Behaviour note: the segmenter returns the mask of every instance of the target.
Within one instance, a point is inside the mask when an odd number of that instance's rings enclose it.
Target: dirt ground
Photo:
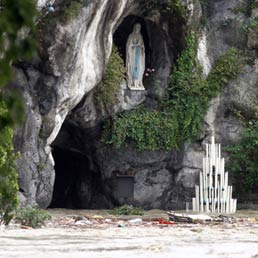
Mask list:
[[[166,212],[160,211],[151,211],[146,213],[142,220],[135,224],[130,220],[136,218],[124,216],[119,217],[110,215],[105,211],[86,211],[50,210],[53,217],[52,221],[48,223],[46,228],[39,229],[23,228],[17,225],[12,225],[8,228],[0,227],[0,257],[7,258],[41,258],[45,257],[50,258],[79,258],[83,257],[90,258],[150,258],[154,257],[193,258],[200,258],[204,257],[215,258],[258,258],[258,212],[252,211],[245,211],[239,212],[233,216],[225,217],[225,221],[221,222],[214,221],[210,222],[200,221],[195,224],[178,223],[170,225],[160,224],[161,218],[166,218]]]

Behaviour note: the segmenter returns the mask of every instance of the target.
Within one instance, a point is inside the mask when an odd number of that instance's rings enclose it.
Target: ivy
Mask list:
[[[107,144],[113,144],[118,148],[129,143],[134,144],[138,150],[169,150],[175,147],[180,147],[183,142],[197,137],[203,125],[203,119],[207,111],[209,100],[220,92],[226,84],[236,76],[240,70],[241,66],[241,59],[238,51],[233,48],[229,50],[222,56],[218,60],[215,64],[207,79],[203,79],[202,73],[202,69],[196,62],[196,37],[192,31],[186,39],[186,46],[177,62],[177,66],[171,75],[169,85],[163,101],[160,105],[158,110],[151,111],[142,108],[114,116],[107,126],[105,125],[103,141]]]
[[[254,121],[250,121],[246,129],[242,132],[240,141],[236,144],[230,146],[226,148],[230,155],[230,159],[228,164],[228,168],[235,174],[238,180],[236,182],[237,191],[243,193],[258,187],[258,158],[257,160],[258,154],[258,120]]]
[[[97,105],[101,110],[105,109],[109,109],[114,106],[115,103],[117,99],[120,88],[122,82],[125,77],[125,73],[126,73],[123,60],[119,53],[117,49],[118,48],[114,46],[112,49],[111,55],[110,57],[102,80],[97,87],[96,91],[94,95],[95,99],[95,102]]]
[[[142,150],[156,150],[162,148],[168,150],[174,147],[177,143],[178,127],[176,119],[173,119],[172,114],[171,116],[165,113],[157,111],[150,111],[143,109],[138,109],[129,113],[125,113],[125,114],[114,117],[112,122],[106,125],[104,132],[103,137],[104,142],[109,144],[113,143],[116,148],[119,148],[126,143],[128,138],[132,144],[134,144],[137,149]]]

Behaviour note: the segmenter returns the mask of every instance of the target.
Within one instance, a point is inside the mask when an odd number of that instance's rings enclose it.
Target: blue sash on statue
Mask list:
[[[140,47],[138,46],[136,47],[135,48],[135,59],[134,63],[133,76],[133,80],[138,80],[139,78],[139,73],[140,57]]]

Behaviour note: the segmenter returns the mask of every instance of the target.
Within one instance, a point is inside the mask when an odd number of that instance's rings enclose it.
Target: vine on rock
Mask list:
[[[237,191],[242,193],[247,192],[253,189],[258,187],[258,158],[257,160],[258,152],[258,120],[249,122],[246,129],[242,132],[240,141],[236,144],[230,146],[225,149],[230,153],[230,158],[228,166],[232,172],[236,175],[238,179],[236,182]]]
[[[207,111],[209,100],[220,92],[226,84],[236,76],[240,70],[241,66],[241,62],[240,53],[234,48],[230,49],[222,56],[218,59],[206,80],[202,78],[202,69],[196,62],[196,36],[192,31],[186,39],[186,46],[177,62],[177,66],[172,73],[167,91],[165,95],[164,99],[157,110],[147,110],[142,108],[114,116],[104,129],[103,138],[104,143],[109,144],[113,144],[118,148],[129,143],[134,144],[137,149],[142,150],[170,150],[175,147],[180,147],[183,142],[195,138],[199,133],[202,127],[204,117]]]
[[[97,87],[94,97],[95,97],[95,101],[98,107],[102,110],[105,109],[103,108],[109,109],[114,106],[115,103],[117,99],[118,93],[120,89],[121,84],[125,76],[126,70],[125,72],[124,62],[118,51],[117,47],[113,46],[111,54],[102,80]]]

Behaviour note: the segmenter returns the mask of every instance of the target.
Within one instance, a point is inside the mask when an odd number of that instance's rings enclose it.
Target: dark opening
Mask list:
[[[52,152],[55,163],[55,180],[52,201],[49,207],[52,208],[88,209],[93,208],[109,208],[108,195],[105,191],[101,175],[97,167],[94,162],[94,146],[89,143],[94,142],[88,132],[84,132],[73,125],[65,122],[60,131],[60,132],[52,146]]]
[[[55,170],[56,174],[53,197],[52,200],[51,207],[70,208],[89,208],[91,205],[92,193],[92,189],[94,181],[94,171],[90,171],[89,160],[85,155],[78,152],[66,150],[56,147],[55,147],[53,151],[53,155],[55,162]]]

